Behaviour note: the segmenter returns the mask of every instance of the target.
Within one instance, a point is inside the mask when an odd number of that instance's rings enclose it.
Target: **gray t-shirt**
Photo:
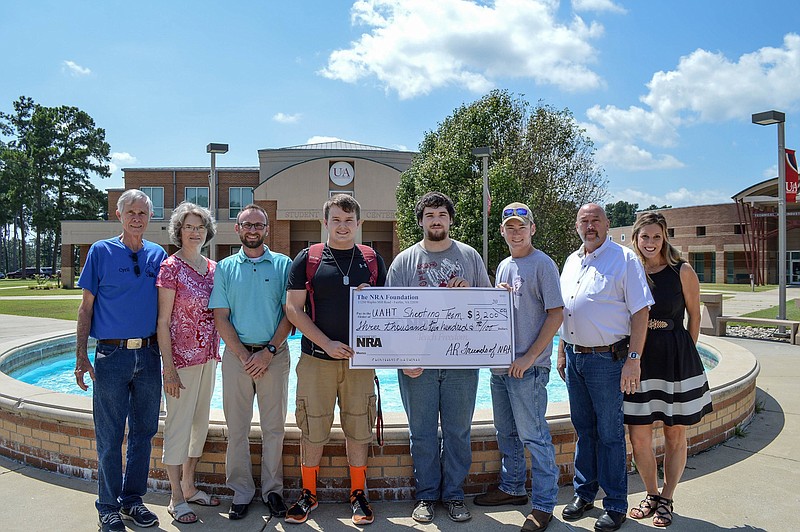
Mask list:
[[[471,287],[488,287],[492,286],[482,260],[477,251],[468,245],[452,239],[452,244],[448,249],[441,252],[429,252],[417,243],[403,251],[393,260],[387,275],[386,286],[393,287],[444,287],[452,277],[463,277]]]
[[[504,282],[513,288],[514,317],[513,322],[515,337],[515,358],[523,357],[536,340],[546,319],[548,309],[563,307],[558,268],[552,259],[540,250],[534,250],[531,254],[520,258],[507,257],[498,265],[496,279],[497,284]],[[535,366],[551,367],[552,344],[548,344],[534,362]],[[506,369],[492,370],[499,374],[506,374]]]

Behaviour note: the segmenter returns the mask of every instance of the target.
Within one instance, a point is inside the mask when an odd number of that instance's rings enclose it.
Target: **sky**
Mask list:
[[[45,106],[74,105],[91,115],[111,146],[112,178],[92,180],[102,189],[122,187],[122,168],[159,167],[208,167],[211,159],[204,149],[209,142],[228,143],[231,151],[217,157],[217,167],[258,166],[258,150],[337,140],[416,151],[426,132],[432,131],[459,106],[471,103],[496,88],[570,112],[595,145],[597,160],[608,182],[606,201],[679,206],[722,203],[750,185],[777,175],[777,126],[752,125],[751,114],[773,109],[786,113],[786,147],[800,148],[800,18],[795,2],[788,0],[570,0],[360,0],[122,1],[4,0],[0,18],[0,33],[7,48],[0,58],[0,112],[12,112],[12,102],[24,95]]]

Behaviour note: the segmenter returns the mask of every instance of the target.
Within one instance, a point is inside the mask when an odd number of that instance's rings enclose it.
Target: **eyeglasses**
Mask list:
[[[266,228],[266,224],[262,223],[257,223],[243,222],[238,225],[245,230],[249,230],[254,229],[258,231],[260,231]]]
[[[196,226],[187,224],[182,226],[182,229],[187,231],[190,232],[201,232],[206,230],[208,229],[204,226]]]
[[[505,218],[510,217],[515,215],[523,217],[529,217],[529,210],[525,208],[519,207],[517,208],[508,208],[503,211],[503,217]]]
[[[130,255],[130,256],[134,264],[133,269],[134,273],[138,278],[141,274],[141,272],[140,267],[138,263],[138,253],[134,253]]]

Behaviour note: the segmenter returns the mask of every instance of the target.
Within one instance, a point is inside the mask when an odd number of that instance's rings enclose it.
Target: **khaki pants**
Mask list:
[[[222,363],[223,387],[223,405],[228,431],[228,443],[226,455],[226,476],[227,486],[234,491],[233,504],[249,504],[255,495],[255,485],[253,477],[249,443],[249,437],[253,415],[253,401],[255,396],[258,400],[259,418],[262,434],[261,477],[261,493],[264,499],[269,492],[283,493],[282,451],[287,410],[288,382],[291,355],[285,342],[278,350],[264,376],[256,380],[247,375],[240,360],[234,354],[224,353]]]
[[[186,462],[189,457],[201,458],[209,427],[210,403],[213,393],[216,375],[217,361],[213,359],[203,364],[186,367],[176,370],[185,389],[180,390],[180,395],[177,399],[165,393],[167,415],[165,420],[162,462],[166,465],[180,465]]]

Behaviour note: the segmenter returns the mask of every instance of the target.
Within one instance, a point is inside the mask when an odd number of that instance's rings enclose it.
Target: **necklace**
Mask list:
[[[188,257],[182,253],[179,254],[180,258],[196,271],[201,274],[205,274],[207,264],[205,259],[201,254],[196,260]]]
[[[342,270],[337,261],[330,247],[326,246],[330,255],[343,277],[343,285],[349,286],[349,273],[351,269],[353,263],[355,252],[355,245],[353,249],[350,262],[348,269],[346,273]]]

